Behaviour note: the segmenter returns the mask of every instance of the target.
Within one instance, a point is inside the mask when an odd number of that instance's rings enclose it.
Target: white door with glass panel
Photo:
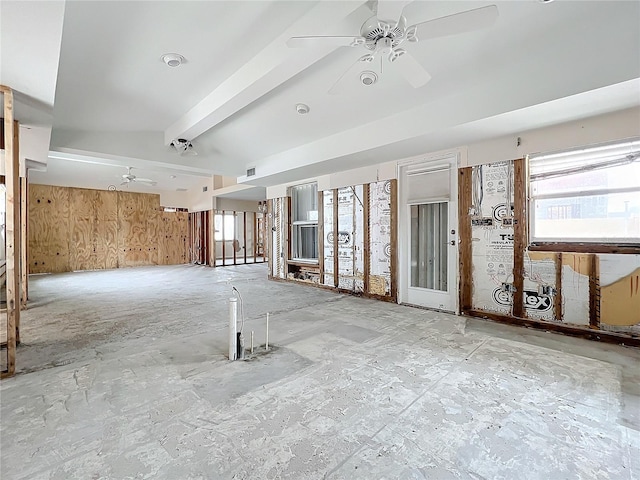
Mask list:
[[[457,311],[457,210],[456,191],[457,155],[440,161],[406,165],[401,168],[402,175],[403,225],[405,243],[404,266],[401,297],[403,302],[452,312]]]

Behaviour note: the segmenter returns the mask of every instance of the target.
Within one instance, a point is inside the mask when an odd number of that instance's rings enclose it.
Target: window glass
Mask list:
[[[530,208],[531,238],[533,242],[555,241],[559,242],[640,243],[640,141],[631,141],[576,151],[530,158]]]
[[[292,207],[292,259],[299,260],[314,261],[318,259],[318,201],[317,184],[314,183],[291,187]]]

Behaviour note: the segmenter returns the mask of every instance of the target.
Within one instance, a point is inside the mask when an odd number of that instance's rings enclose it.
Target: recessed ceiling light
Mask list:
[[[176,67],[181,65],[185,60],[185,59],[182,55],[174,53],[168,53],[163,55],[162,54],[161,60],[166,64],[171,67]]]
[[[308,113],[310,109],[309,110],[309,106],[305,104],[300,103],[296,105],[296,112],[303,115]]]
[[[554,1],[555,0],[537,0],[541,3],[550,3]]]
[[[176,177],[176,175],[170,175],[171,180],[172,179],[175,179]]]

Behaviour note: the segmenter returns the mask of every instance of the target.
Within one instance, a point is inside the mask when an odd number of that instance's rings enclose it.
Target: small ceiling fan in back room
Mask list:
[[[464,11],[407,26],[407,20],[403,15],[404,7],[411,1],[378,0],[374,14],[362,25],[359,36],[303,36],[291,37],[286,44],[291,48],[337,47],[348,46],[360,49],[364,53],[338,80],[328,92],[333,94],[341,91],[346,79],[351,77],[351,72],[367,68],[360,74],[360,82],[365,85],[372,85],[384,71],[385,63],[396,70],[415,88],[422,87],[432,78],[424,67],[402,46],[406,46],[405,42],[414,43],[425,40],[469,32],[491,26],[498,17],[498,7],[492,5]]]
[[[127,173],[122,175],[122,181],[121,185],[127,185],[130,183],[139,183],[148,185],[152,186],[156,185],[156,182],[150,179],[140,178],[135,175],[131,174],[132,167],[127,167]]]

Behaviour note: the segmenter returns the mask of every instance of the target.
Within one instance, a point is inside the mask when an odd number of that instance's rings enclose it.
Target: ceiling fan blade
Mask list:
[[[377,11],[376,15],[379,20],[388,21],[392,21],[394,22],[398,20],[402,14],[403,11],[406,6],[414,0],[378,0]]]
[[[417,37],[414,41],[441,37],[463,33],[487,27],[493,24],[499,16],[497,5],[488,6],[462,12],[419,23],[412,26],[407,29],[407,35],[410,41],[412,32]]]
[[[326,47],[355,46],[362,44],[366,41],[363,37],[351,36],[302,36],[300,37],[291,37],[286,43],[289,48],[303,48]]]
[[[123,181],[120,185],[122,186],[127,185],[128,185],[129,181]]]
[[[426,71],[422,65],[416,61],[414,57],[405,51],[403,54],[398,56],[392,61],[393,65],[393,68],[397,69],[414,88],[418,88],[424,86],[431,78],[430,74]]]
[[[375,54],[368,54],[358,58],[334,84],[329,90],[328,93],[332,95],[343,93],[343,92],[351,87],[355,88],[359,83],[359,75],[361,71],[374,70],[373,66],[378,64],[375,61]]]
[[[141,183],[155,183],[153,180],[144,178],[143,178],[136,177],[132,179],[133,181]]]

